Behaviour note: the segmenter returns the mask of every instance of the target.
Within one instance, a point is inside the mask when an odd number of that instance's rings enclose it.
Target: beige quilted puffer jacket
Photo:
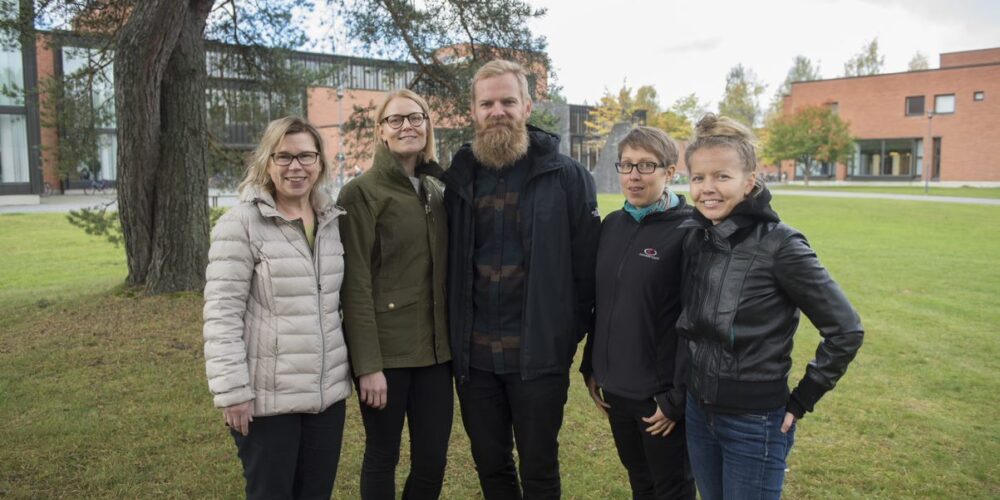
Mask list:
[[[349,396],[351,391],[348,355],[341,328],[340,293],[344,270],[343,246],[340,240],[337,217],[343,213],[326,194],[313,193],[313,204],[317,215],[315,247],[310,251],[301,221],[289,221],[277,209],[269,193],[249,188],[242,194],[240,204],[221,217],[213,230],[206,277],[203,335],[205,342],[206,371],[215,406],[222,408],[254,399],[253,416],[264,416],[289,413],[316,413]]]

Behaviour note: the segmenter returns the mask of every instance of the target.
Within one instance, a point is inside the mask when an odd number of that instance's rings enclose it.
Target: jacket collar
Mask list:
[[[279,218],[286,221],[291,221],[277,210],[275,201],[270,191],[260,186],[253,185],[244,189],[240,196],[240,201],[254,204],[260,212],[262,216],[267,217]],[[319,228],[329,221],[346,212],[335,204],[325,185],[319,189],[315,189],[311,192],[310,199],[311,204],[317,216],[317,224]]]
[[[761,185],[755,187],[747,198],[736,206],[726,219],[715,225],[701,214],[698,210],[694,210],[691,218],[679,227],[686,228],[701,228],[714,234],[721,239],[728,239],[739,230],[753,225],[758,222],[780,222],[780,216],[771,208],[770,203],[772,196],[766,186]]]
[[[410,182],[404,168],[398,158],[382,143],[377,143],[371,170],[381,173],[394,181],[410,186]],[[415,169],[415,173],[416,177],[429,176],[440,178],[444,175],[444,171],[436,161],[426,161],[417,165]]]
[[[558,155],[559,137],[546,131],[528,124],[529,146],[527,155],[531,161],[531,169],[526,182],[530,182],[534,177],[559,168],[559,164],[552,160]],[[475,171],[478,163],[472,151],[471,143],[465,143],[456,153],[452,164],[442,178],[448,188],[454,190],[464,199],[471,202]]]

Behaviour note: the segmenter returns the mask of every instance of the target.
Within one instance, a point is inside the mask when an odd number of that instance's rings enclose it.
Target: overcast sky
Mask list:
[[[625,80],[631,86],[654,85],[663,105],[668,106],[679,97],[694,93],[714,111],[721,97],[729,69],[741,63],[753,70],[767,87],[760,104],[765,109],[798,54],[819,63],[823,78],[842,77],[844,62],[860,51],[866,42],[876,37],[885,60],[884,72],[902,72],[918,50],[927,56],[932,68],[938,67],[938,55],[943,52],[1000,47],[1000,0],[644,0],[528,0],[531,4],[549,9],[546,16],[532,24],[533,32],[546,37],[553,70],[566,98],[573,104],[596,103],[607,88],[615,92]],[[304,17],[307,30],[319,39],[342,30],[344,26],[323,8]],[[331,51],[330,43],[318,43],[309,50]],[[341,43],[336,53],[351,53],[347,43]]]
[[[549,54],[559,83],[570,103],[596,103],[606,88],[615,91],[625,79],[630,86],[654,85],[664,106],[693,91],[714,110],[722,95],[728,70],[739,62],[752,69],[768,87],[761,101],[764,108],[787,74],[795,56],[801,54],[819,63],[823,78],[842,77],[844,61],[860,51],[863,44],[876,36],[885,59],[884,72],[906,71],[908,62],[918,50],[927,56],[932,68],[938,67],[938,53],[1000,46],[1000,0],[874,0],[636,1],[529,0],[534,5],[548,8],[548,14],[532,26],[534,32],[547,37]]]

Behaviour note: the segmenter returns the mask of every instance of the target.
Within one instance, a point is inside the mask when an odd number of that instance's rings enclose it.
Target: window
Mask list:
[[[933,138],[932,178],[936,180],[940,179],[941,163],[941,139],[942,138],[938,137]]]
[[[24,89],[24,78],[22,66],[22,54],[19,46],[12,48],[7,48],[0,45],[0,86],[15,91],[11,96],[6,92],[0,92],[0,105],[9,106],[24,106],[23,92],[19,92]]]
[[[923,167],[924,145],[922,139],[916,139],[915,143],[916,145],[916,154],[915,173],[918,177],[923,175]]]
[[[827,103],[826,104],[827,108],[831,111],[832,114],[837,115],[839,114],[839,103],[837,102],[829,102]]]
[[[29,183],[29,166],[27,132],[25,116],[10,114],[0,114],[0,183]]]
[[[854,159],[849,164],[849,175],[860,177],[886,177],[911,178],[919,175],[923,165],[923,147],[921,139],[887,139],[883,140],[857,140]]]
[[[20,46],[11,48],[0,46],[0,88],[4,88],[13,92],[0,92],[0,183],[29,183],[29,153],[26,116],[23,97],[24,79]]]
[[[835,176],[836,172],[835,165],[830,162],[820,162],[812,159],[809,173],[811,178],[821,178],[819,177],[831,178]],[[800,162],[796,162],[795,169],[795,179],[805,178],[805,165]]]
[[[955,98],[954,94],[949,94],[945,95],[939,95],[935,96],[935,105],[934,110],[935,114],[950,114],[955,112]]]
[[[905,104],[905,112],[906,116],[921,116],[924,114],[925,104],[925,100],[924,96],[912,96],[906,97]]]
[[[68,99],[89,99],[92,104],[98,127],[114,128],[116,124],[116,116],[114,90],[113,69],[111,65],[100,67],[105,61],[100,60],[102,56],[98,50],[78,47],[64,47],[62,56],[64,91]],[[92,68],[100,68],[92,71]]]
[[[976,101],[983,101],[985,98],[985,92],[983,91],[975,91],[973,97],[975,102]]]

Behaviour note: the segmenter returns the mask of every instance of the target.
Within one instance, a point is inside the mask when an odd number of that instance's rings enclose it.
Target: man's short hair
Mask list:
[[[496,77],[508,74],[513,74],[517,79],[522,99],[524,103],[530,103],[531,101],[527,79],[527,73],[521,65],[513,61],[496,59],[488,62],[478,69],[472,80],[472,100],[475,105],[475,92],[476,84],[483,79]]]

